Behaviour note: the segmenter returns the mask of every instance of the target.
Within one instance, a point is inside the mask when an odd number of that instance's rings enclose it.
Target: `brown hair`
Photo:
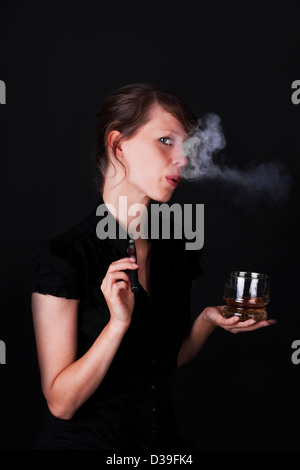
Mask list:
[[[119,131],[122,135],[118,141],[114,143],[114,156],[119,164],[120,162],[116,155],[116,149],[121,139],[127,139],[133,136],[149,119],[149,113],[152,106],[157,103],[176,118],[183,126],[188,134],[193,128],[196,122],[195,117],[184,101],[173,93],[168,91],[161,90],[153,85],[146,83],[136,83],[124,86],[114,92],[104,100],[98,116],[96,143],[96,148],[94,158],[97,167],[99,171],[98,180],[98,187],[102,191],[107,167],[109,162],[107,148],[107,139],[110,132],[114,130]]]

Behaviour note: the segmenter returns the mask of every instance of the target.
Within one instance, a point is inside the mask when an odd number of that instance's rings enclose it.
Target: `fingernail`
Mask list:
[[[252,319],[250,320],[249,321],[249,325],[254,325],[252,324],[256,323],[256,320]]]

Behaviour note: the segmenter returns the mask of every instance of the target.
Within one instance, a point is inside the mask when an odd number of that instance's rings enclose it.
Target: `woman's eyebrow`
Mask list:
[[[185,141],[190,137],[187,133],[174,130],[175,129],[167,128],[162,128],[164,129],[160,129],[160,131],[165,133],[165,132],[171,135],[173,134],[177,137],[182,138],[183,141]]]
[[[170,128],[162,128],[164,129],[159,129],[163,132],[167,132],[181,136],[182,134],[182,133]]]

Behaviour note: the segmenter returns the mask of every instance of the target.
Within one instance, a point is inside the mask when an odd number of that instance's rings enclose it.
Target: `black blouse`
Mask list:
[[[142,286],[135,296],[135,304],[131,323],[103,380],[93,395],[81,406],[70,420],[64,420],[54,417],[46,407],[44,425],[36,449],[143,450],[173,447],[176,428],[172,411],[172,392],[177,370],[177,355],[183,340],[190,329],[190,302],[191,282],[202,273],[199,263],[200,251],[189,251],[184,248],[185,239],[151,239],[150,285],[152,294],[150,298]],[[82,356],[91,346],[110,319],[109,311],[100,286],[110,264],[117,259],[127,256],[128,239],[98,239],[95,228],[100,220],[95,209],[87,218],[50,242],[37,243],[33,253],[33,292],[80,300],[78,308],[78,357]],[[104,203],[101,198],[95,207]]]

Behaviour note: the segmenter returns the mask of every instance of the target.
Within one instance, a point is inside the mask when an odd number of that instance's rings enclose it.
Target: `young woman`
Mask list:
[[[152,201],[160,203],[169,201],[188,160],[183,151],[183,144],[195,124],[195,118],[181,99],[171,93],[162,91],[148,84],[132,84],[119,89],[105,100],[99,114],[97,132],[96,160],[100,175],[100,192],[97,206],[106,204],[117,226],[116,237],[101,238],[97,234],[97,225],[105,215],[97,215],[96,209],[83,221],[49,242],[39,244],[34,251],[34,285],[32,299],[32,308],[42,388],[47,404],[45,421],[37,449],[65,449],[126,450],[178,449],[180,445],[172,411],[172,389],[178,368],[196,355],[213,330],[218,326],[234,333],[253,330],[272,323],[268,320],[256,324],[251,320],[239,322],[237,317],[226,319],[222,316],[222,306],[205,308],[190,325],[190,293],[192,280],[200,276],[199,252],[185,250],[184,239],[136,238],[136,260],[128,255],[128,227],[134,218],[128,209],[137,202],[147,208]],[[132,293],[129,272],[138,269],[139,292]],[[120,196],[126,196],[127,205],[120,204]],[[119,236],[123,231],[127,237]]]

